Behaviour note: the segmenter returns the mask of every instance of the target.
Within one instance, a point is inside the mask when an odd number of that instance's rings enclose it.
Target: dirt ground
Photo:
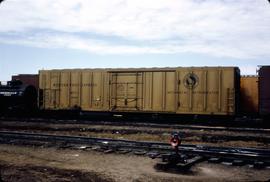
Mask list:
[[[0,144],[0,171],[1,177],[0,181],[32,182],[33,181],[59,181],[63,182],[70,181],[113,181],[126,182],[130,181],[137,182],[142,182],[146,181],[151,182],[168,181],[170,182],[187,181],[265,181],[270,180],[270,169],[257,170],[246,166],[240,167],[230,166],[219,164],[210,164],[206,162],[201,163],[192,168],[190,172],[185,174],[178,172],[166,171],[168,172],[158,171],[155,167],[158,161],[142,156],[114,154],[104,154],[99,152],[89,151],[84,151],[65,149],[33,147],[24,147]]]

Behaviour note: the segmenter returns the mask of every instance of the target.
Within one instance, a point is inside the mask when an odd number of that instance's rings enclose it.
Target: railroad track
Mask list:
[[[95,128],[71,127],[65,128],[64,126],[62,127],[58,127],[56,128],[47,126],[43,127],[29,126],[2,126],[2,132],[3,130],[4,129],[10,131],[21,131],[25,132],[29,131],[38,133],[59,132],[59,133],[64,132],[82,132],[101,133],[122,134],[120,135],[127,134],[125,135],[134,134],[139,134],[162,135],[171,135],[172,131],[178,132],[180,133],[183,140],[187,140],[190,138],[194,137],[201,138],[202,141],[206,142],[210,142],[233,141],[254,141],[264,143],[270,143],[270,136],[265,136],[259,135],[249,136],[245,135],[245,133],[235,135],[216,134],[212,134],[208,133],[206,134],[203,132],[197,132],[193,133],[189,131],[185,131],[178,129],[181,131],[178,131],[174,129],[171,130],[173,131],[163,130],[156,130],[136,128],[124,128],[126,129],[120,128]]]
[[[86,150],[98,150],[107,153],[113,152],[120,153],[131,153],[139,155],[147,155],[153,158],[158,158],[165,154],[171,154],[174,152],[169,144],[165,143],[157,142],[147,142],[124,140],[107,139],[103,138],[84,137],[76,136],[54,135],[32,133],[10,132],[0,132],[0,143],[26,145],[51,146],[63,148],[68,148]],[[270,150],[266,149],[243,148],[216,147],[201,145],[181,145],[179,148],[182,154],[202,157],[211,161],[231,161],[232,163],[242,161],[241,164],[248,164],[256,166],[270,166]]]
[[[89,133],[93,133],[93,135],[102,133],[109,134],[127,135],[142,134],[146,134],[156,136],[169,136],[172,132],[176,132],[180,134],[182,139],[187,142],[194,141],[208,142],[213,143],[217,143],[231,141],[240,141],[247,142],[252,141],[257,142],[261,145],[266,147],[270,142],[270,133],[268,134],[269,129],[247,129],[241,132],[237,130],[228,132],[226,128],[220,127],[209,127],[201,126],[203,127],[195,126],[180,126],[178,125],[172,128],[166,127],[162,127],[162,124],[158,124],[134,123],[130,123],[127,127],[126,123],[121,123],[107,122],[90,122],[88,124],[72,123],[76,122],[71,120],[72,124],[65,123],[61,124],[63,121],[58,122],[56,119],[53,123],[44,121],[40,122],[36,121],[32,122],[31,121],[23,122],[13,122],[9,121],[3,122],[0,121],[1,130],[4,131],[30,132],[41,133],[51,133],[58,134],[70,132],[75,132],[79,135],[87,136]],[[249,132],[251,130],[254,132]]]
[[[12,118],[1,117],[0,122],[10,121],[21,122],[45,123],[58,124],[81,124],[94,125],[115,126],[124,126],[143,127],[160,128],[175,129],[173,130],[180,129],[196,130],[213,131],[223,131],[242,132],[259,133],[270,134],[270,129],[266,128],[256,128],[236,127],[214,126],[193,125],[173,124],[164,124],[149,122],[130,122],[124,121],[126,122],[112,121],[107,121],[85,120],[65,120],[55,119],[33,118],[23,118],[25,119],[17,118]]]

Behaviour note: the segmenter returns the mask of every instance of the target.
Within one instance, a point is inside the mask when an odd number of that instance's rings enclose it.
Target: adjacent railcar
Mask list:
[[[258,76],[254,75],[247,75],[245,76],[241,76],[240,87],[240,111],[242,115],[258,115],[258,94],[259,96],[258,89]]]
[[[240,70],[236,67],[177,67],[175,68],[128,69],[85,69],[43,70],[39,71],[39,105],[41,109],[52,110],[59,110],[80,109],[83,111],[124,112],[157,113],[211,115],[234,115],[238,112],[240,76]]]
[[[33,110],[37,108],[37,91],[35,87],[30,85],[24,85],[21,81],[17,80],[15,81],[10,81],[5,85],[1,85],[0,88],[0,109],[2,112],[19,110],[32,112]]]
[[[261,116],[270,116],[270,66],[261,66],[259,70],[259,111]]]
[[[13,75],[12,77],[12,81],[20,80],[23,83],[21,84],[27,85],[31,85],[33,86],[38,90],[39,83],[38,85],[39,78],[38,74],[20,74],[16,75]]]

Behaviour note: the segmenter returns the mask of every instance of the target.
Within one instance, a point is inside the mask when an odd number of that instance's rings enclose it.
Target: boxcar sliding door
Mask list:
[[[110,75],[110,110],[115,111],[132,111],[141,110],[142,102],[142,84],[143,86],[142,77],[142,72],[111,72]]]

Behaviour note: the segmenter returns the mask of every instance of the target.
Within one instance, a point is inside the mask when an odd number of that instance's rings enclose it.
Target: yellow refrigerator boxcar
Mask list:
[[[74,69],[52,70],[43,70],[39,71],[39,92],[40,108],[50,110],[59,110],[80,109],[83,111],[123,112],[161,113],[182,114],[222,115],[234,115],[238,108],[240,72],[237,67],[176,67],[174,68],[154,68],[106,69]]]

